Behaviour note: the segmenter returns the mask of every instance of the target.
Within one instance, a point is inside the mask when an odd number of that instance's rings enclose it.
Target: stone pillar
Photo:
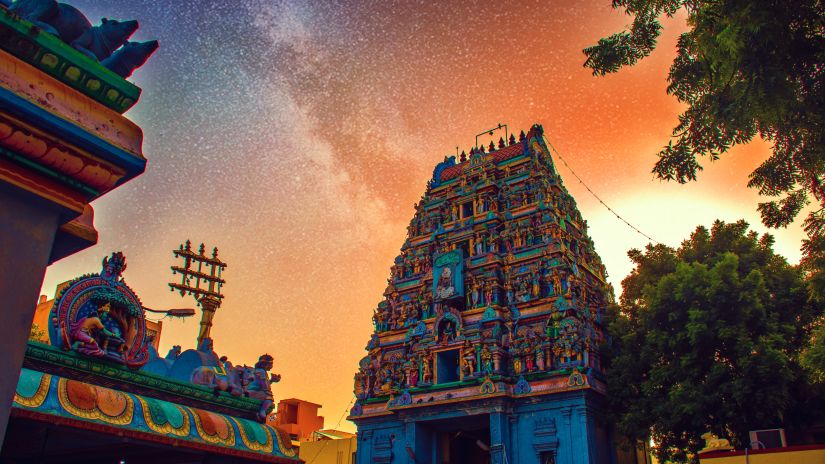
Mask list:
[[[490,413],[490,448],[491,464],[510,464],[514,462],[510,459],[511,453],[511,445],[508,415],[500,411],[495,411]]]
[[[0,306],[2,317],[0,332],[0,348],[2,352],[0,359],[0,449],[5,434],[14,393],[16,388],[30,330],[45,270],[48,265],[59,222],[59,213],[40,201],[0,188],[0,223],[3,229],[0,237]]]

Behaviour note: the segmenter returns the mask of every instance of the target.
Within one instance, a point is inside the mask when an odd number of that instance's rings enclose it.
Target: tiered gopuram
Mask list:
[[[609,432],[599,416],[599,402],[605,390],[597,347],[605,338],[602,320],[609,295],[604,268],[587,233],[587,226],[556,170],[538,124],[528,131],[471,151],[438,164],[408,228],[408,237],[391,269],[389,284],[374,314],[375,329],[355,379],[357,401],[350,415],[359,429],[358,462],[399,462],[588,463],[609,461]]]

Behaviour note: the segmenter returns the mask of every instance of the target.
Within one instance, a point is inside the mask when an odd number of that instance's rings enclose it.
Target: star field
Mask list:
[[[542,123],[550,139],[585,182],[626,219],[661,242],[676,246],[696,225],[744,217],[762,232],[755,210],[757,193],[746,188],[747,174],[767,156],[769,148],[764,142],[737,149],[702,172],[698,183],[684,186],[659,182],[650,173],[657,151],[666,143],[681,107],[665,93],[667,69],[675,53],[675,37],[685,28],[680,17],[666,21],[659,48],[650,58],[616,75],[596,79],[584,67],[581,49],[624,27],[630,19],[610,9],[610,1],[496,2],[378,2],[219,1],[71,0],[95,23],[102,17],[140,20],[141,27],[133,40],[159,39],[161,49],[131,78],[144,92],[129,116],[145,130],[146,173],[94,203],[100,244],[49,267],[42,292],[52,295],[55,285],[82,273],[96,271],[104,254],[121,249],[129,261],[125,277],[147,306],[158,308],[195,305],[167,291],[173,249],[187,239],[219,248],[220,257],[228,263],[225,302],[215,317],[215,349],[237,363],[251,363],[263,352],[272,354],[283,380],[273,388],[277,399],[296,397],[323,404],[328,427],[333,427],[352,396],[352,378],[371,331],[371,314],[384,289],[391,264],[405,238],[406,227],[437,161],[474,145],[474,135],[501,122],[514,132]],[[604,209],[557,160],[557,167],[579,206],[615,286],[631,269],[625,252],[647,242]],[[198,321],[166,321],[161,342],[162,354],[174,343],[193,348]],[[797,262],[801,231],[797,226],[777,232],[777,251]]]

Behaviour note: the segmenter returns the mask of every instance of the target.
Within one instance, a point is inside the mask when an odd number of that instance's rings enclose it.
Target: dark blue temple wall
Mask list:
[[[359,437],[357,463],[439,463],[437,436],[432,424],[443,424],[475,417],[479,420],[489,420],[491,463],[496,464],[539,464],[540,452],[554,452],[557,464],[609,464],[615,462],[608,432],[601,418],[598,398],[585,391],[555,394],[551,397],[507,398],[491,399],[480,405],[465,406],[460,403],[449,405],[408,409],[383,417],[357,419]]]

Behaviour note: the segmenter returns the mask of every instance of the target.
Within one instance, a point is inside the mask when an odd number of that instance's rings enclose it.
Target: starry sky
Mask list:
[[[474,145],[475,135],[502,122],[515,132],[540,122],[552,144],[587,185],[620,215],[656,240],[676,247],[699,224],[744,218],[762,233],[756,209],[757,193],[746,188],[749,173],[767,157],[771,146],[759,141],[736,149],[713,164],[707,163],[697,182],[686,186],[658,181],[650,172],[659,149],[666,144],[682,106],[665,92],[668,67],[674,56],[676,37],[686,29],[682,15],[665,21],[658,49],[648,59],[615,75],[596,78],[584,67],[581,49],[630,24],[631,18],[611,9],[609,0],[568,1],[472,2],[380,1],[344,2],[181,0],[70,0],[96,24],[100,18],[139,19],[141,27],[132,40],[160,40],[160,50],[130,79],[143,89],[141,100],[126,114],[145,130],[146,173],[94,202],[99,244],[50,266],[42,290],[51,297],[57,284],[80,274],[99,270],[101,258],[116,249],[127,254],[126,279],[147,307],[194,307],[194,301],[169,292],[171,250],[187,239],[219,248],[219,256],[227,262],[225,296],[212,332],[217,352],[234,362],[250,364],[267,351],[284,379],[273,387],[276,399],[295,397],[322,404],[327,427],[334,427],[352,399],[353,376],[372,330],[371,315],[384,290],[392,261],[404,241],[407,225],[437,161]],[[632,267],[625,253],[648,243],[601,205],[557,158],[557,167],[590,227],[590,232],[616,289]],[[164,320],[161,354],[174,344],[194,348],[199,316],[185,320]],[[798,224],[775,232],[777,251],[797,263],[802,233]],[[353,430],[352,424],[342,421],[338,428]]]

